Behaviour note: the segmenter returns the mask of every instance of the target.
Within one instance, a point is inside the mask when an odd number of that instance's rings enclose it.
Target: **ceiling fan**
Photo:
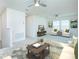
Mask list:
[[[29,5],[28,7],[30,7],[34,5],[36,7],[42,6],[43,7],[47,7],[47,5],[45,4],[40,2],[40,0],[34,0],[34,4]]]

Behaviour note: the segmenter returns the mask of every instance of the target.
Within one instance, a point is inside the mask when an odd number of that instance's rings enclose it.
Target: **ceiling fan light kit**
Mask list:
[[[38,2],[36,2],[35,6],[38,7],[40,6]]]
[[[45,4],[40,2],[40,0],[34,0],[34,4],[29,5],[28,7],[30,7],[34,5],[36,7],[42,6],[43,7],[47,7],[47,5]]]

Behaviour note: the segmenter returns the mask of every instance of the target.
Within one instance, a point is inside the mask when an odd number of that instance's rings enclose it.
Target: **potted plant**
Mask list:
[[[57,32],[57,29],[54,29],[54,32]]]
[[[69,29],[66,29],[65,32],[69,33]]]

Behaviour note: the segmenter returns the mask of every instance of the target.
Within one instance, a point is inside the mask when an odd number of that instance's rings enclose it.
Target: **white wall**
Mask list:
[[[0,16],[1,18],[1,25],[0,23],[1,29],[1,38],[2,44],[2,48],[10,47],[10,37],[9,39],[10,35],[9,37],[10,32],[8,31],[7,24],[7,9],[4,9],[4,10]]]
[[[2,23],[1,17],[0,15],[0,41],[1,39],[1,32],[2,26],[1,21]]]
[[[13,39],[12,37],[13,42],[20,41],[21,40],[25,40],[25,13],[20,11],[15,10],[13,9],[7,8],[7,28],[9,28],[12,32]]]
[[[9,8],[5,9],[5,10],[1,15],[0,19],[1,23],[0,21],[0,27],[1,31],[0,29],[2,43],[3,48],[9,47],[13,45],[13,42],[16,42],[21,40],[25,40],[25,13],[20,11],[19,11],[12,9]]]
[[[78,18],[77,14],[71,13],[67,14],[59,15],[60,16],[53,18],[55,17],[50,18],[53,20],[51,21],[56,20],[67,20],[71,21],[74,20],[78,20]],[[73,35],[78,36],[78,28],[70,28],[70,35],[73,36]],[[51,29],[52,29],[52,28],[51,27]]]
[[[27,16],[26,19],[26,36],[31,37],[36,37],[37,35],[38,25],[44,25],[48,33],[51,32],[52,32],[53,28],[48,28],[48,21],[51,20],[49,21],[58,20],[69,20],[69,21],[77,19],[77,14],[65,14],[63,15],[58,16],[60,17],[54,18],[55,17],[48,18],[41,16],[35,16],[37,15],[31,16]],[[78,29],[72,29],[71,28],[70,33],[76,35],[78,31],[76,30]],[[73,32],[72,33],[72,31],[73,31]]]
[[[6,28],[7,20],[7,15],[6,11],[7,13],[6,9],[5,9],[1,16],[2,23],[1,21],[2,25],[2,27],[1,32],[2,30],[1,34],[2,38],[1,36],[2,42],[2,48],[10,46],[9,45],[8,40],[5,39],[7,39],[6,34],[7,36],[6,32]]]
[[[0,15],[0,48],[2,48],[2,44],[1,35],[2,30],[1,32],[2,26],[1,21],[2,23],[1,17]]]
[[[37,16],[28,16],[26,19],[26,36],[31,37],[36,37],[37,36],[38,26],[39,25],[44,25],[45,29],[47,28],[47,19],[45,17]]]

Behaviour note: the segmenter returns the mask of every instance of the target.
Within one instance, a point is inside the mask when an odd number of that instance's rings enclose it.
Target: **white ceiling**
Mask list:
[[[5,0],[6,4],[6,8],[7,7],[15,9],[22,11],[26,12],[25,11],[29,14],[32,15],[44,15],[51,16],[56,14],[60,14],[73,13],[77,13],[77,7],[78,1],[76,0],[41,0],[41,2],[46,4],[48,6],[46,7],[40,7],[42,6],[38,7],[33,6],[31,7],[27,7],[35,2],[32,1],[34,0]],[[1,0],[0,2],[0,8],[1,6]],[[24,10],[27,9],[29,10]],[[4,5],[5,5],[5,4],[4,3]]]

